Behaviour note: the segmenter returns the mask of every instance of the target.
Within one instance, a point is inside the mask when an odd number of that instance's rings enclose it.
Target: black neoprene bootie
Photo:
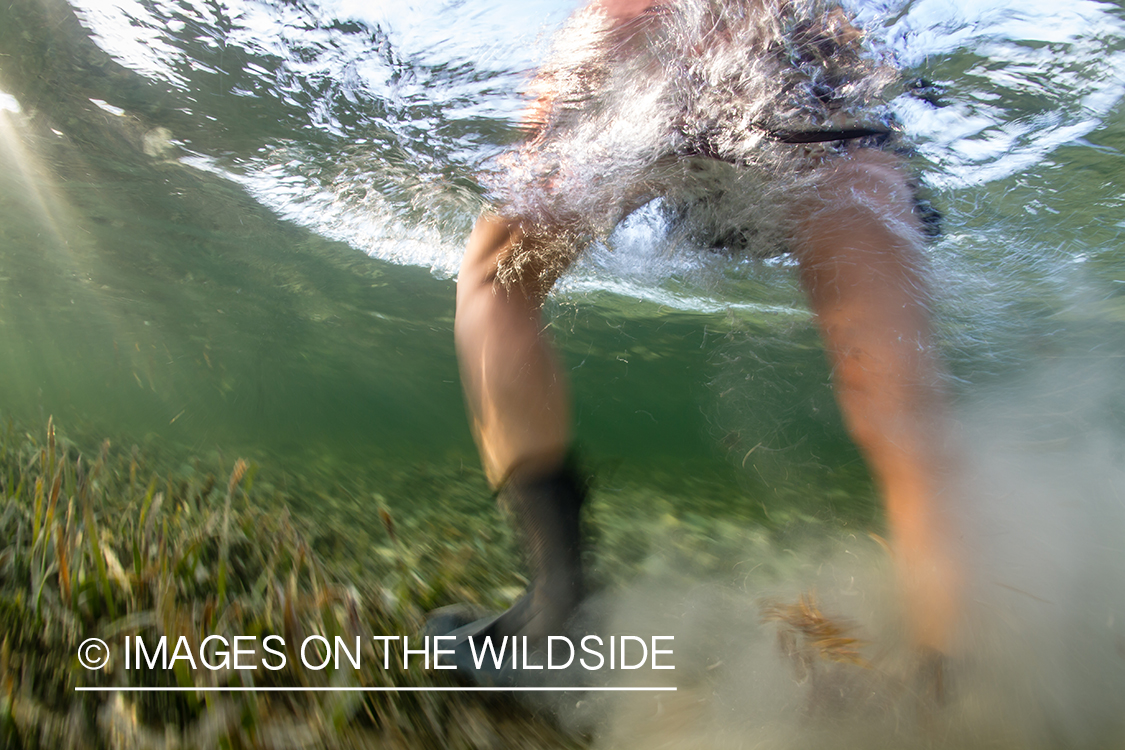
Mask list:
[[[499,493],[499,502],[511,515],[529,570],[531,581],[527,594],[495,622],[494,629],[498,635],[525,635],[535,640],[561,634],[566,624],[577,609],[585,594],[581,552],[580,514],[586,493],[585,483],[577,475],[570,460],[549,475],[528,477],[517,471],[509,479]]]
[[[518,637],[521,649],[538,647],[551,635],[563,635],[583,600],[585,593],[581,555],[580,511],[585,499],[586,487],[569,461],[559,469],[544,476],[531,476],[515,472],[499,492],[499,502],[511,515],[529,570],[531,582],[526,593],[506,612],[481,618],[464,607],[454,605],[431,613],[425,629],[426,635],[452,637],[453,661],[461,678],[479,685],[508,686],[522,683],[539,672],[525,672],[514,667],[514,660],[491,660],[478,658],[488,638],[499,648],[510,639],[508,654]]]

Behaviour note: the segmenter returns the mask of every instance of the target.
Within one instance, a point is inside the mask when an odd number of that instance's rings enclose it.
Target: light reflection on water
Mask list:
[[[467,231],[484,199],[473,175],[515,138],[521,85],[572,4],[467,2],[424,8],[396,4],[127,2],[75,2],[96,43],[126,68],[99,60],[58,73],[68,53],[92,59],[73,17],[59,55],[8,39],[23,65],[4,69],[9,195],[11,258],[29,253],[37,219],[52,225],[61,251],[52,269],[82,286],[94,311],[78,327],[108,316],[103,334],[78,336],[75,351],[106,368],[72,380],[38,355],[11,367],[9,402],[57,412],[53,387],[77,413],[128,433],[172,435],[189,444],[283,445],[334,457],[431,444],[475,464],[462,415],[450,337],[453,272]],[[970,383],[987,381],[1072,340],[1117,346],[1107,326],[1121,316],[1121,121],[1123,26],[1120,9],[1102,3],[1049,4],[863,4],[857,11],[874,39],[931,84],[929,102],[903,95],[894,104],[918,152],[915,162],[945,217],[945,234],[932,248],[941,305],[939,323],[956,373]],[[786,263],[752,263],[655,243],[661,223],[639,214],[612,237],[611,248],[595,247],[560,288],[556,325],[579,391],[579,430],[594,450],[638,458],[665,454],[719,457],[753,445],[756,426],[787,415],[799,433],[820,430],[828,436],[801,459],[824,470],[847,445],[830,405],[793,412],[785,383],[807,371],[823,396],[826,375],[795,280]],[[762,340],[782,347],[764,375],[742,389],[753,408],[732,409],[714,396],[739,374],[729,369]],[[298,232],[238,196],[239,187],[276,215],[403,269],[348,257],[349,250]],[[34,324],[60,342],[76,335],[58,323],[73,312],[62,302]],[[12,348],[32,352],[44,337],[8,326]],[[678,333],[652,355],[644,320]],[[10,9],[12,30],[35,19],[31,4]],[[45,101],[36,81],[46,69],[59,83]],[[22,195],[41,195],[38,208],[21,214]],[[165,354],[124,367],[145,348]],[[90,400],[93,381],[115,395]],[[440,280],[425,281],[408,268],[426,269]]]
[[[103,46],[125,65],[183,88],[193,100],[217,91],[261,100],[284,111],[284,134],[262,129],[257,149],[242,148],[229,137],[248,124],[226,123],[219,138],[186,140],[211,166],[237,175],[259,200],[285,217],[358,247],[375,257],[428,267],[443,275],[455,271],[462,239],[478,198],[471,186],[473,174],[512,137],[522,83],[545,49],[545,40],[571,9],[572,3],[505,4],[480,0],[419,8],[395,4],[327,3],[302,6],[233,1],[219,13],[203,3],[76,3]],[[894,105],[915,143],[928,183],[944,191],[999,181],[1044,164],[1051,152],[1102,127],[1125,91],[1125,36],[1119,11],[1111,5],[1088,1],[1060,6],[1049,3],[854,3],[871,37],[907,67],[937,84],[940,108],[904,95]],[[196,115],[208,115],[205,99]],[[644,296],[646,284],[632,290]]]

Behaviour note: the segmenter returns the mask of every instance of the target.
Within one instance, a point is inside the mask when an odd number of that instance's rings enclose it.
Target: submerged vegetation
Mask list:
[[[484,572],[470,564],[455,537],[440,550],[410,549],[385,507],[381,513],[387,533],[385,563],[345,582],[337,566],[313,549],[314,528],[289,512],[281,498],[254,489],[255,467],[239,459],[225,476],[146,476],[144,458],[135,451],[117,451],[106,441],[93,457],[84,454],[49,424],[42,439],[8,426],[0,436],[0,631],[0,746],[21,748],[322,747],[365,745],[426,747],[565,746],[573,742],[513,705],[449,693],[77,692],[76,687],[329,686],[377,687],[452,684],[442,675],[420,669],[402,670],[393,658],[386,670],[370,635],[416,635],[427,608],[469,594]],[[290,645],[309,635],[362,637],[366,668],[313,671],[296,667],[291,647],[287,666],[279,671],[191,668],[185,660],[173,660],[174,669],[126,669],[122,659],[126,637],[167,638],[169,649],[183,636],[195,654],[207,635],[264,637],[276,633]],[[93,636],[106,642],[112,655],[106,668],[89,671],[78,662],[79,644]]]
[[[455,602],[496,609],[509,605],[524,587],[511,534],[494,509],[480,512],[488,497],[471,477],[438,477],[418,493],[412,508],[393,506],[379,493],[367,491],[367,507],[358,507],[356,491],[258,471],[256,464],[219,456],[178,465],[152,450],[117,448],[107,440],[85,451],[48,425],[37,435],[8,423],[0,436],[0,746],[20,748],[296,748],[360,746],[421,747],[569,747],[584,743],[510,698],[450,692],[195,692],[200,687],[389,687],[452,686],[449,677],[413,661],[407,670],[371,636],[419,636],[428,610]],[[678,513],[667,499],[635,489],[623,498],[618,492],[594,491],[588,533],[596,539],[589,560],[594,587],[619,584],[645,574],[681,580],[744,578],[752,566],[757,580],[776,580],[792,562],[778,551],[821,522],[778,511],[766,523],[740,524],[714,516]],[[207,636],[221,636],[229,653],[237,635],[256,638],[242,664],[279,664],[262,646],[269,635],[283,638],[287,661],[281,669],[212,669],[181,654],[200,654]],[[299,644],[310,635],[362,644],[360,670],[343,661],[322,670],[306,669],[298,659]],[[139,668],[139,655],[127,666],[124,654],[139,636],[146,644],[146,660],[164,636],[169,668]],[[80,645],[90,637],[103,640],[112,654],[107,665],[90,671],[80,663]],[[79,691],[106,687],[179,688],[180,692]],[[209,665],[222,660],[212,647]]]

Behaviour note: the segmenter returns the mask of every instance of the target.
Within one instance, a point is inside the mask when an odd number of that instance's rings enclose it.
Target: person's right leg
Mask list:
[[[581,601],[583,586],[580,552],[579,514],[585,489],[566,462],[571,440],[568,384],[559,369],[541,319],[541,307],[554,278],[530,271],[518,283],[505,286],[498,279],[498,268],[520,242],[532,241],[521,236],[517,223],[486,213],[478,220],[470,238],[458,278],[455,335],[461,375],[473,429],[488,479],[512,515],[532,575],[528,595],[491,628],[498,635],[527,635],[535,638],[558,633]]]
[[[570,410],[567,383],[558,368],[539,314],[549,286],[537,279],[506,287],[497,280],[499,264],[523,239],[515,222],[487,213],[479,218],[471,235],[458,275],[455,326],[455,342],[472,425],[489,482],[496,488],[516,469],[538,473],[561,465],[570,444]]]

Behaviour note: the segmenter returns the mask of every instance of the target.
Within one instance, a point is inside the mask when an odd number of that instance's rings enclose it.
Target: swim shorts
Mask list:
[[[795,213],[793,206],[816,187],[818,167],[829,157],[857,147],[887,147],[897,140],[897,127],[885,104],[900,78],[895,67],[863,45],[863,34],[831,0],[678,0],[654,7],[627,24],[614,24],[598,7],[578,11],[556,37],[550,56],[532,81],[529,92],[536,101],[526,119],[527,140],[501,158],[485,181],[501,214],[520,222],[525,240],[501,261],[500,278],[504,283],[529,282],[551,285],[589,242],[605,239],[624,216],[658,198],[674,224],[700,244],[763,257],[785,252]]]

